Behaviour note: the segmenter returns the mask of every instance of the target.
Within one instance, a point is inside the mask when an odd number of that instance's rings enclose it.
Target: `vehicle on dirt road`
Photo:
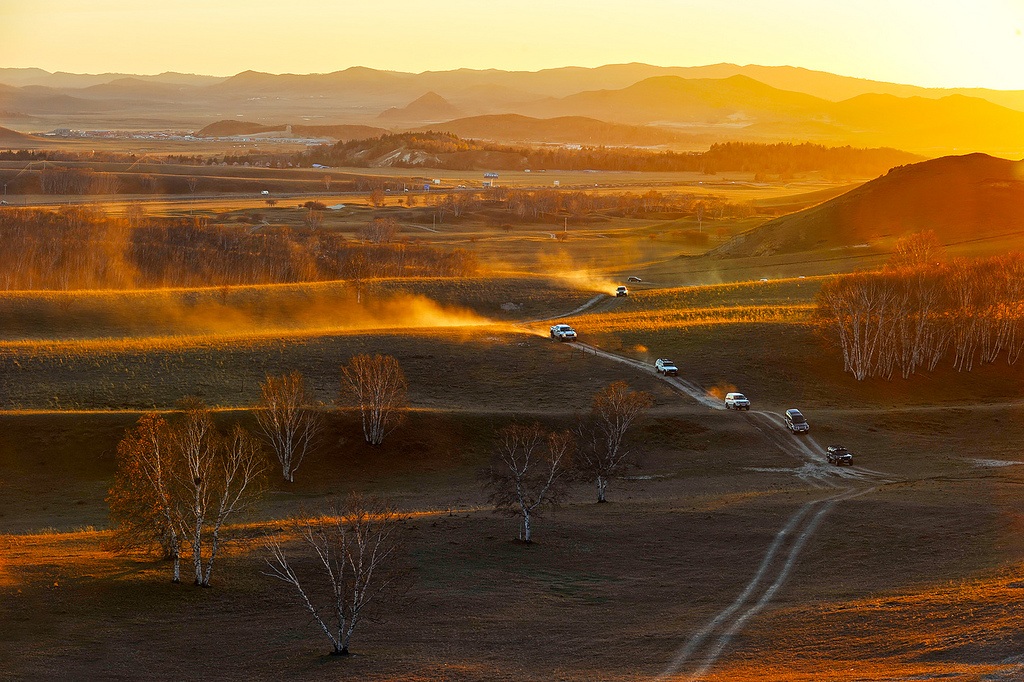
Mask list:
[[[630,276],[627,278],[627,282],[632,283],[638,283],[642,282],[642,278],[635,276]]]
[[[853,462],[853,454],[848,451],[845,447],[837,445],[827,446],[826,457],[828,463],[840,466],[850,466]]]
[[[790,409],[785,412],[784,420],[787,427],[793,433],[806,433],[810,431],[810,426],[806,419],[798,409]]]
[[[616,297],[625,297],[629,295],[628,289],[624,286],[618,286],[616,290]]]
[[[665,358],[660,358],[656,360],[655,365],[656,371],[666,376],[678,376],[678,369],[673,361]]]
[[[550,327],[550,336],[552,340],[567,341],[575,341],[578,335],[574,329],[569,324],[558,324]]]
[[[741,393],[731,392],[726,394],[724,401],[726,409],[743,410],[750,410],[750,401]]]

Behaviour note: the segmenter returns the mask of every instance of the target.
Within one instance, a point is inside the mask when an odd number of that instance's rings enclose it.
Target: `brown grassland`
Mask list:
[[[833,273],[878,265],[892,244],[889,235],[861,248],[729,260],[700,255],[765,218],[695,220],[682,215],[588,216],[575,225],[557,216],[507,229],[485,212],[437,224],[428,206],[370,208],[364,195],[331,197],[355,207],[327,214],[324,227],[350,236],[373,216],[397,217],[404,236],[440,249],[470,248],[483,263],[479,276],[343,281],[191,289],[0,293],[0,677],[14,679],[155,679],[582,680],[688,679],[698,661],[669,672],[670,663],[690,637],[740,596],[789,517],[837,492],[821,483],[846,485],[833,468],[798,454],[788,434],[771,432],[755,412],[802,408],[818,444],[845,443],[875,479],[829,509],[766,607],[741,624],[703,680],[1011,680],[1024,675],[1017,604],[1024,566],[1021,367],[999,363],[959,374],[948,367],[906,380],[856,382],[814,322],[814,296]],[[260,509],[239,520],[210,590],[170,584],[167,563],[150,556],[113,554],[105,496],[113,479],[117,442],[144,411],[170,412],[182,396],[198,396],[216,409],[217,422],[252,424],[251,410],[265,375],[301,371],[327,416],[323,444],[288,485],[274,479]],[[335,658],[292,595],[261,574],[264,536],[283,533],[285,519],[354,490],[389,496],[401,509],[411,583],[405,597],[359,627],[348,659]],[[536,522],[534,544],[517,542],[517,520],[491,513],[479,474],[492,455],[497,429],[515,419],[563,429],[588,410],[594,392],[618,379],[652,394],[655,404],[633,435],[641,465],[612,481],[608,504],[596,505],[590,480]],[[341,366],[357,353],[389,353],[398,359],[409,382],[406,423],[379,447],[366,446],[353,412],[337,408]],[[682,377],[709,394],[740,389],[755,403],[750,414],[707,409],[655,374],[547,338],[555,319],[573,324],[585,344],[651,365],[659,356],[676,360]],[[152,215],[201,212],[228,224],[260,212],[268,222],[300,228],[301,212],[247,198],[157,196],[145,202]],[[836,187],[779,184],[708,190],[795,209],[827,199]],[[1005,248],[1004,240],[951,245],[953,255]],[[625,298],[612,296],[629,275],[642,278]]]

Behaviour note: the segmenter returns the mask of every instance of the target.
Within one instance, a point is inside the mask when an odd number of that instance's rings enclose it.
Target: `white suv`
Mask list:
[[[742,393],[731,392],[726,394],[724,402],[726,409],[743,410],[750,410],[750,402]]]
[[[550,327],[550,335],[552,339],[563,341],[575,341],[577,338],[577,334],[569,324],[558,324]]]
[[[655,367],[657,372],[669,376],[678,376],[678,370],[674,362],[669,359],[663,358],[656,359]]]

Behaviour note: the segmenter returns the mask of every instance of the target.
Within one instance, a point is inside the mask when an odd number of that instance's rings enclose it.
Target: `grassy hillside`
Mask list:
[[[948,244],[1024,231],[1024,164],[981,154],[971,154],[965,156],[945,157],[893,169],[885,175],[818,206],[771,221],[716,250],[718,256],[742,257],[824,250],[890,241],[903,235],[932,229],[942,242]]]

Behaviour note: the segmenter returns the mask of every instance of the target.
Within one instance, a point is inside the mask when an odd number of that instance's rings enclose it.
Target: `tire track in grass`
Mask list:
[[[811,539],[826,516],[839,502],[872,492],[875,488],[847,490],[815,503],[819,508],[802,526],[801,530],[794,537],[784,562],[779,567],[772,583],[761,593],[759,599],[737,616],[722,619],[729,624],[718,636],[713,643],[702,651],[700,666],[685,679],[694,681],[702,679],[718,660],[735,635],[740,632],[747,622],[763,610],[786,582],[807,542]],[[678,671],[687,660],[683,660],[678,666],[666,670],[659,679],[664,679]],[[692,648],[699,651],[699,644]],[[734,614],[737,609],[733,609],[730,614]],[[706,635],[701,642],[708,640]]]
[[[808,438],[813,447],[788,434],[782,417],[767,411],[748,412],[747,418],[769,441],[785,453],[803,462],[803,467],[793,471],[809,485],[819,489],[824,486],[837,490],[833,495],[801,506],[775,535],[753,576],[739,596],[687,640],[656,680],[674,678],[684,666],[696,659],[700,666],[685,678],[698,681],[715,665],[736,634],[769,604],[788,579],[805,546],[815,534],[827,515],[839,502],[873,492],[877,487],[863,487],[856,484],[892,482],[881,472],[855,467],[848,471],[825,465],[822,446]],[[708,394],[695,384],[682,378],[658,375],[675,390],[709,409],[725,410],[724,403]],[[638,370],[657,374],[649,364],[577,341],[570,344],[586,352],[633,367]],[[596,297],[580,307],[587,310],[603,297]],[[576,314],[579,309],[560,317]],[[779,558],[785,550],[785,559]]]
[[[796,527],[818,502],[805,503],[787,522],[785,526],[776,534],[754,575],[741,593],[732,604],[718,614],[693,635],[677,653],[666,669],[657,679],[662,680],[677,672],[715,631],[732,617],[750,598],[765,575],[787,536]]]

